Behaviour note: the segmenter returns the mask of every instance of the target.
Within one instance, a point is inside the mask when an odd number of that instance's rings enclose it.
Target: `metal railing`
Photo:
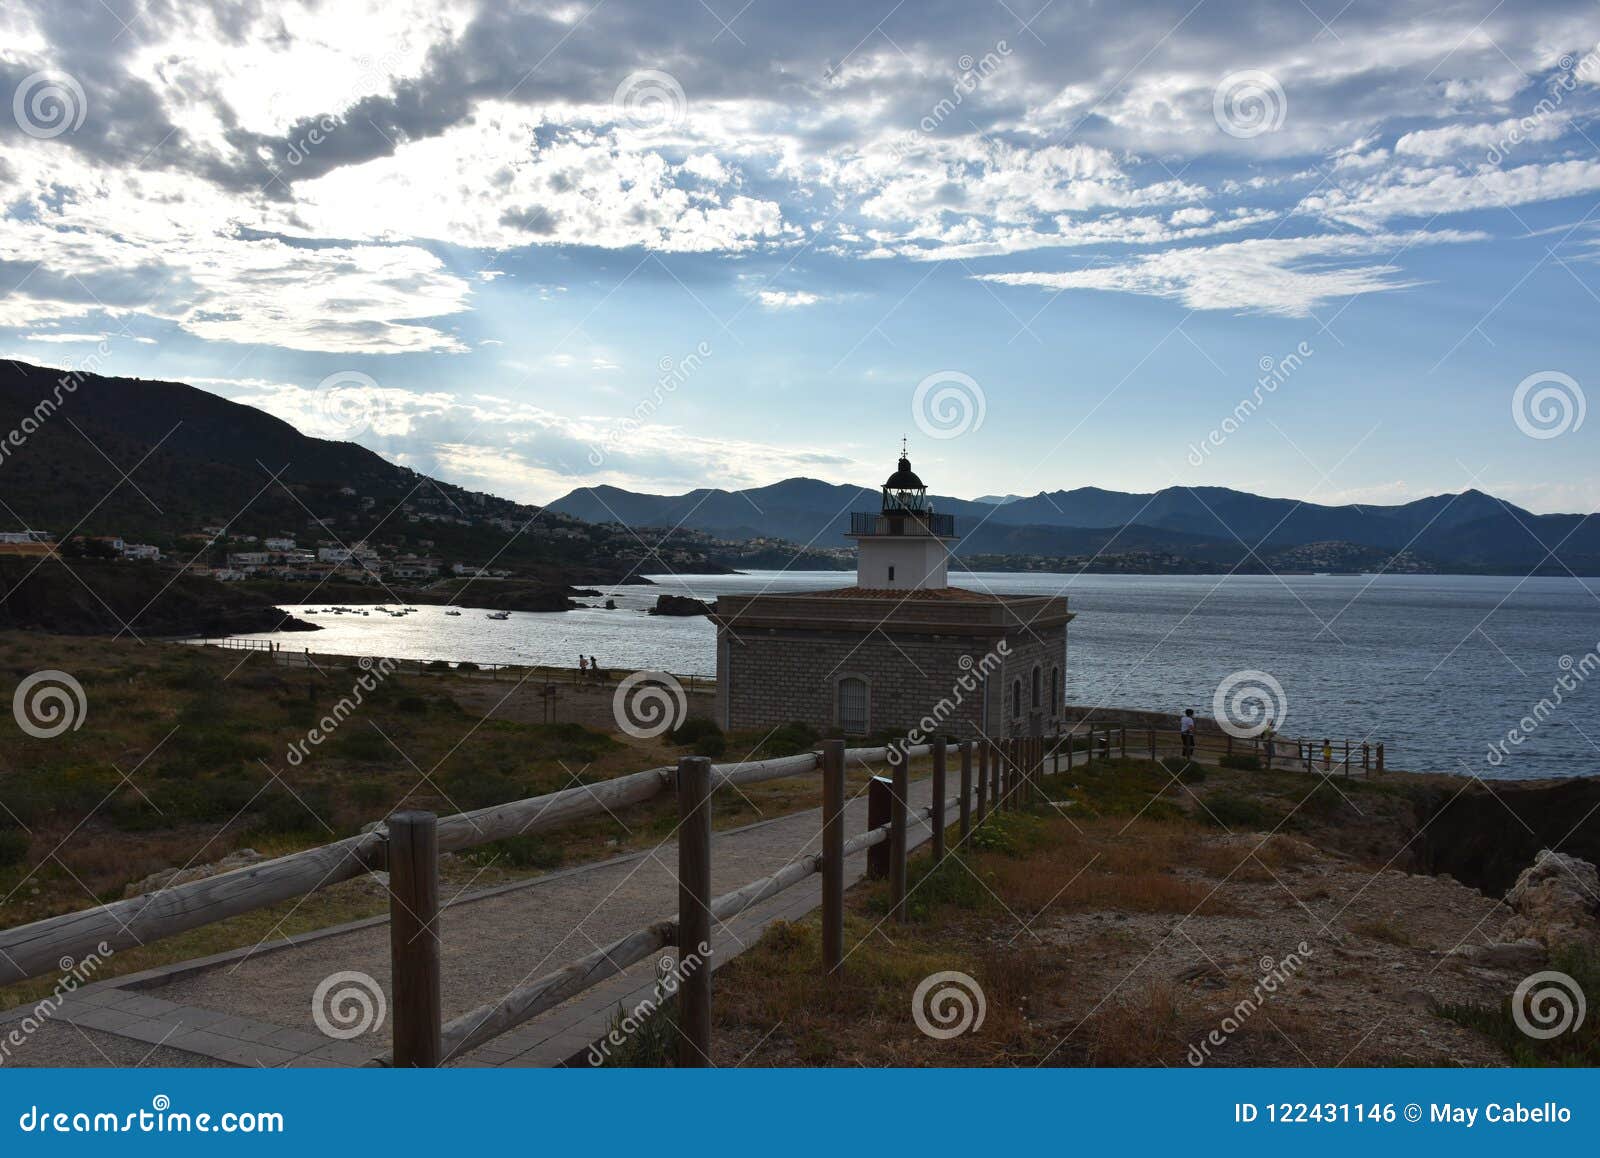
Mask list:
[[[926,533],[943,537],[954,537],[956,533],[954,514],[928,511],[905,511],[901,512],[850,512],[850,535],[885,535],[907,533]]]

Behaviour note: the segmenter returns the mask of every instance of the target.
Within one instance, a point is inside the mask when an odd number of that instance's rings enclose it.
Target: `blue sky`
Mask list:
[[[537,502],[597,482],[661,492],[766,483],[795,474],[871,484],[888,469],[902,433],[934,489],[966,496],[1095,485],[1133,491],[1202,483],[1325,502],[1395,502],[1475,485],[1539,511],[1595,511],[1600,501],[1592,395],[1600,317],[1600,6],[1589,3],[1027,3],[740,5],[734,0],[533,4],[204,4],[74,0],[7,5],[0,34],[0,353],[30,361],[190,382],[463,484]]]

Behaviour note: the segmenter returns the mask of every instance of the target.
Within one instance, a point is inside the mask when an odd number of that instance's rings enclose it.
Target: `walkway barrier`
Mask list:
[[[963,817],[963,833],[970,830],[975,792],[973,740],[956,745],[960,759],[960,786],[956,798],[944,796],[948,743],[909,748],[908,755],[931,754],[933,802],[913,813],[909,806],[909,759],[895,760],[894,776],[871,781],[880,802],[876,810],[869,801],[868,829],[847,840],[844,835],[845,773],[850,757],[880,757],[887,749],[846,752],[843,741],[830,739],[818,753],[792,758],[823,770],[822,852],[795,859],[774,873],[717,897],[711,892],[712,842],[710,800],[718,772],[705,757],[682,757],[672,777],[679,802],[679,911],[600,947],[564,967],[515,988],[499,999],[440,1025],[435,997],[440,987],[436,928],[430,934],[434,948],[408,951],[434,969],[432,977],[401,992],[402,959],[395,956],[394,1050],[368,1063],[375,1066],[426,1067],[455,1059],[664,949],[678,948],[675,987],[678,1000],[677,1064],[683,1068],[711,1066],[711,923],[728,921],[816,874],[822,874],[822,970],[832,975],[843,968],[844,862],[851,855],[888,845],[891,919],[907,920],[909,827],[912,819],[929,823],[932,860],[937,864],[949,854],[944,840],[947,817],[953,805]],[[1044,736],[981,743],[996,767],[1008,770],[1006,795],[988,797],[991,805],[1015,810],[1039,798],[1047,761],[1054,773],[1061,770],[1057,751]],[[402,873],[391,861],[392,879],[415,880],[437,874],[436,844],[414,838],[405,845],[420,859]],[[427,890],[392,891],[392,930],[402,924],[401,908],[414,904],[427,913]],[[1103,750],[1110,748],[1111,732],[1099,735]],[[1084,759],[1093,758],[1095,736],[1091,735]],[[407,913],[407,928],[416,928],[416,913]],[[986,817],[980,803],[976,823]]]
[[[1220,761],[1229,758],[1254,757],[1264,770],[1293,769],[1325,774],[1340,772],[1348,778],[1357,768],[1366,776],[1384,773],[1386,759],[1385,744],[1364,739],[1353,741],[1348,738],[1318,740],[1302,737],[1273,736],[1237,737],[1227,733],[1219,735],[1208,732],[1195,735],[1194,755]],[[1145,728],[1144,733],[1148,757],[1153,760],[1183,755],[1182,740],[1176,730],[1158,730]]]
[[[949,744],[845,749],[843,740],[829,740],[816,753],[715,765],[703,756],[593,784],[440,818],[426,812],[398,812],[379,830],[219,875],[0,932],[0,985],[55,972],[62,957],[141,945],[258,909],[376,870],[389,871],[394,1050],[373,1064],[432,1067],[459,1056],[669,946],[678,946],[682,985],[680,1065],[709,1064],[709,942],[711,921],[727,921],[819,872],[823,878],[823,969],[843,969],[844,860],[869,849],[868,877],[889,877],[893,920],[907,918],[910,760],[933,757],[933,802],[914,813],[931,825],[935,862],[949,854],[943,837],[953,805],[964,834],[998,810],[1016,811],[1041,797],[1040,777],[1066,768],[1126,750],[1126,729],[1105,729],[1085,734],[960,743],[958,795],[944,797]],[[642,803],[670,790],[676,793],[680,810],[678,911],[447,1023],[441,1023],[438,856],[515,836],[543,832]],[[717,788],[805,775],[821,769],[823,784],[822,850],[719,897],[711,896],[711,796]],[[893,777],[875,777],[869,787],[867,830],[847,839],[844,833],[846,771],[851,764],[873,766],[893,762]]]

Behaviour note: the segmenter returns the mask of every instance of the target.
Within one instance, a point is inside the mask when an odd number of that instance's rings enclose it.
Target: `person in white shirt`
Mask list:
[[[1193,757],[1195,742],[1195,728],[1196,722],[1194,709],[1187,709],[1180,721],[1180,734],[1182,746],[1182,753],[1185,759],[1189,759]]]

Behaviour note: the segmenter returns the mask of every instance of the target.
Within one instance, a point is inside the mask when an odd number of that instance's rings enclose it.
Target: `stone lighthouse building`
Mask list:
[[[769,729],[795,720],[848,736],[995,738],[1052,732],[1061,720],[1069,614],[1066,597],[998,595],[949,585],[947,565],[958,534],[953,516],[935,511],[905,454],[883,485],[879,509],[851,513],[849,535],[858,545],[857,585],[802,594],[729,595],[718,598],[712,617],[717,629],[717,723],[729,730]]]

